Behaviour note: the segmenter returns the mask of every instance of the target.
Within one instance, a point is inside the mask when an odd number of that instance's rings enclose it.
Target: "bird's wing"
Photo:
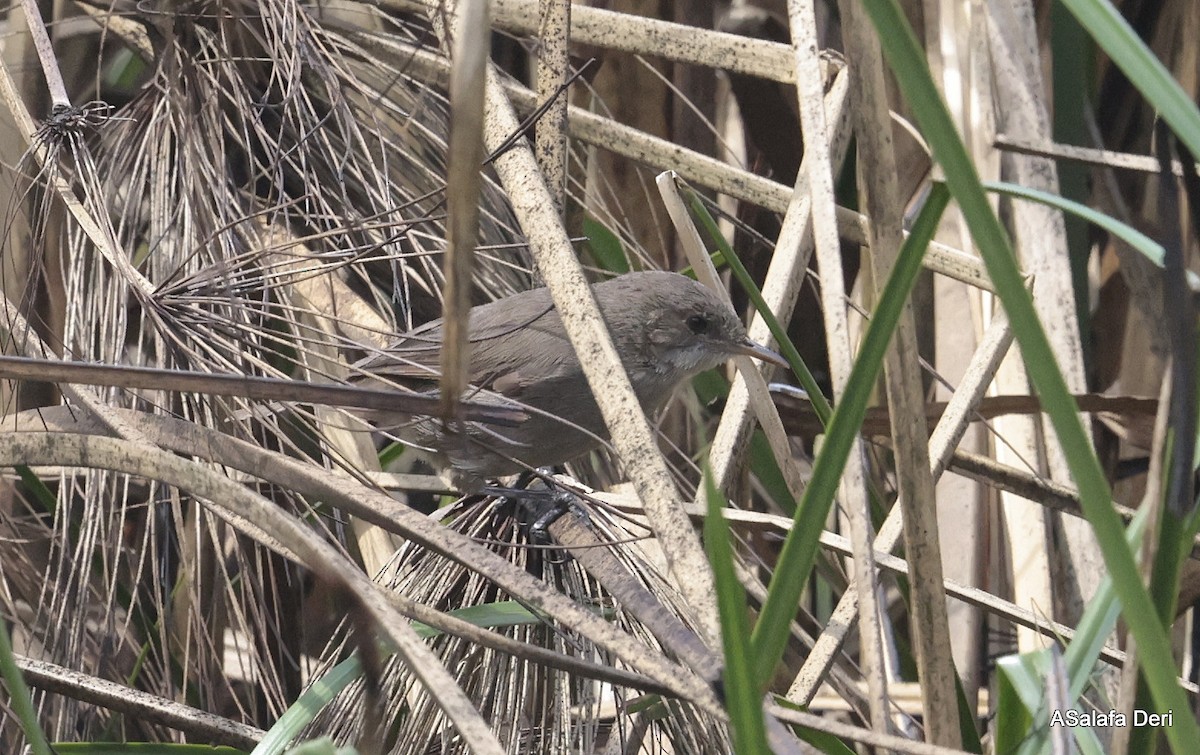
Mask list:
[[[534,382],[553,379],[578,368],[578,361],[566,337],[559,315],[551,306],[549,296],[541,289],[522,295],[520,306],[512,306],[509,300],[500,300],[474,308],[471,315],[471,385],[517,398]],[[385,350],[364,359],[355,365],[365,373],[400,382],[435,382],[440,368],[440,354],[444,323],[438,319],[409,332]]]
[[[567,338],[557,312],[551,310],[544,315],[515,329],[511,327],[489,333],[472,331],[471,384],[514,398],[521,398],[531,385],[554,381],[568,374],[579,370],[578,360]]]
[[[370,376],[405,382],[436,379],[439,362],[442,336],[442,320],[429,323],[401,336],[399,340],[384,350],[372,354],[356,363],[357,372],[350,378],[352,382],[371,380]]]

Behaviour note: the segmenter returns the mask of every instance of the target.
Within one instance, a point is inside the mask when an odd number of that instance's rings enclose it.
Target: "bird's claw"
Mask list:
[[[525,515],[519,517],[519,525],[524,528],[531,543],[541,546],[554,545],[549,528],[563,515],[572,511],[587,520],[587,514],[575,495],[569,490],[547,482],[548,475],[539,470],[539,475],[526,474],[521,476],[512,487],[488,486],[481,491],[486,494],[501,497],[513,503]],[[529,484],[542,482],[545,487],[531,488]]]
[[[578,505],[576,497],[567,490],[558,489],[551,491],[545,491],[551,494],[549,500],[541,504],[540,508],[534,512],[536,516],[533,522],[528,525],[528,533],[531,541],[540,545],[549,545],[553,543],[549,529],[560,517],[572,510],[581,515],[586,517],[586,513]]]

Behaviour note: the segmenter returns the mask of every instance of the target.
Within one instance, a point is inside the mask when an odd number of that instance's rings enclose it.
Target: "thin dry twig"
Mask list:
[[[447,175],[448,234],[444,267],[443,309],[444,335],[441,356],[440,384],[443,420],[460,421],[459,401],[467,389],[470,362],[469,317],[471,302],[470,282],[472,278],[478,231],[479,204],[482,182],[484,113],[482,107],[487,66],[489,62],[491,29],[487,0],[461,0],[453,41],[453,65],[450,84],[451,114]]]

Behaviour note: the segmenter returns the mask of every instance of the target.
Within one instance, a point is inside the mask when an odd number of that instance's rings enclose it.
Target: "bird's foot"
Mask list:
[[[483,489],[484,493],[501,497],[512,502],[520,513],[519,524],[525,530],[530,541],[536,545],[544,546],[554,544],[549,529],[561,516],[572,511],[586,519],[587,514],[575,494],[553,482],[549,470],[538,470],[538,473],[523,473],[517,480],[513,487],[489,486]]]

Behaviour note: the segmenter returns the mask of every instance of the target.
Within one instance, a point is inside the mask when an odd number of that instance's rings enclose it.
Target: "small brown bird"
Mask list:
[[[489,428],[475,424],[455,428],[435,419],[374,413],[370,418],[399,439],[432,452],[437,463],[450,470],[455,485],[466,492],[477,490],[489,480],[531,467],[551,466],[570,461],[601,445],[608,437],[606,426],[547,289],[541,287],[473,308],[470,313],[471,383],[482,391],[467,398],[475,402],[526,406],[531,416],[516,428]],[[742,353],[785,366],[781,356],[749,340],[742,323],[715,293],[690,278],[671,272],[652,271],[626,274],[591,286],[641,406],[650,415],[660,410],[681,383]],[[403,335],[389,349],[358,362],[358,381],[379,378],[422,391],[434,392],[443,330],[439,319]]]

